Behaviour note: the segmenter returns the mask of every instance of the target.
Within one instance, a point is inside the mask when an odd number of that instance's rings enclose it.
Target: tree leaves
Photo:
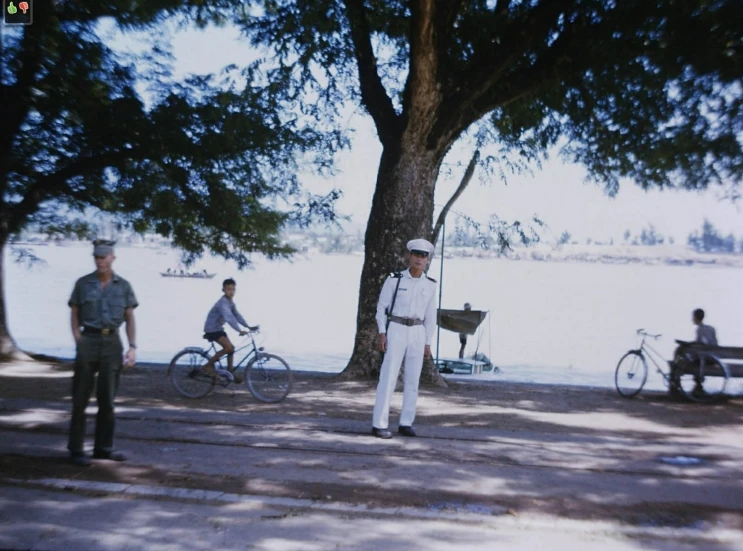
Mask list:
[[[84,3],[68,2],[50,8],[42,26],[34,25],[35,43],[44,53],[25,82],[20,72],[27,69],[28,45],[23,34],[11,39],[1,85],[4,98],[15,93],[27,114],[18,128],[6,127],[13,141],[0,151],[0,219],[6,220],[7,233],[16,233],[32,222],[53,231],[62,226],[42,213],[65,205],[81,213],[93,208],[115,214],[125,224],[139,232],[154,231],[170,239],[193,259],[209,251],[237,261],[241,268],[249,264],[251,254],[258,252],[277,258],[294,252],[280,238],[282,228],[289,223],[334,220],[337,194],[319,198],[302,192],[296,173],[309,167],[321,172],[332,166],[333,153],[348,143],[332,128],[319,128],[312,117],[293,111],[292,100],[264,92],[265,79],[255,65],[241,69],[231,66],[218,75],[194,75],[179,83],[140,76],[141,66],[165,75],[169,59],[167,50],[158,48],[139,56],[120,57],[103,44],[94,29],[103,17],[113,17],[120,26],[133,29],[152,28],[171,15],[200,24],[219,22],[244,12],[232,10],[241,3],[164,0],[135,3],[114,1]],[[152,91],[151,105],[146,105],[136,89],[144,80]]]

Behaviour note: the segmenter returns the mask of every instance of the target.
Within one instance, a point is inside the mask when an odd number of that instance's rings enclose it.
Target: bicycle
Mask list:
[[[676,341],[680,346],[677,350],[673,361],[668,362],[671,368],[668,375],[662,370],[654,355],[663,363],[662,355],[645,341],[649,338],[657,340],[663,335],[650,334],[643,329],[638,329],[637,334],[643,337],[638,349],[628,351],[618,362],[615,373],[615,385],[620,396],[627,398],[635,397],[642,389],[647,379],[648,371],[646,357],[650,358],[656,369],[663,377],[667,386],[690,400],[698,402],[712,402],[723,394],[727,383],[728,373],[724,366],[713,359],[713,364],[706,365],[704,353],[692,355],[680,352],[681,347],[689,344],[682,341]]]
[[[253,336],[258,330],[248,332],[247,337],[250,341],[235,350],[233,357],[246,348],[251,348],[234,367],[233,372],[238,371],[245,362],[245,372],[244,379],[250,392],[257,400],[268,403],[281,402],[291,391],[293,384],[292,372],[287,362],[277,355],[264,352],[264,347],[258,347]],[[216,374],[205,374],[202,369],[206,363],[217,351],[216,344],[212,341],[210,347],[206,349],[199,347],[187,347],[178,352],[170,362],[167,374],[176,390],[186,398],[200,398],[212,392],[218,382],[225,387],[232,383],[219,378]],[[215,368],[224,369],[221,362],[227,357],[223,357],[213,364]]]

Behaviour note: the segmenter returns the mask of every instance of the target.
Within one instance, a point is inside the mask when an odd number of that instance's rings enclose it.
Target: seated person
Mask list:
[[[674,353],[674,357],[673,368],[674,372],[672,376],[678,385],[682,373],[694,373],[695,386],[692,392],[696,394],[703,394],[702,380],[700,377],[699,367],[702,363],[700,358],[694,351],[694,345],[718,346],[716,332],[713,327],[703,323],[705,312],[701,309],[695,309],[692,314],[693,323],[697,326],[695,339],[693,342],[677,341],[679,346]],[[671,394],[675,394],[673,385],[669,388]],[[707,359],[707,364],[715,361]]]
[[[704,324],[703,321],[706,313],[701,309],[697,309],[693,311],[693,323],[697,326],[695,342],[707,345],[718,346],[718,343],[715,330],[712,326]]]
[[[223,281],[223,295],[209,311],[204,328],[204,338],[210,341],[219,343],[222,347],[203,367],[204,374],[217,375],[226,380],[241,383],[243,377],[233,374],[233,360],[234,348],[223,328],[226,321],[229,325],[242,336],[248,333],[241,329],[238,323],[252,331],[257,330],[259,326],[251,327],[239,313],[233,300],[236,290],[236,282],[230,278]],[[213,367],[215,362],[227,354],[228,367],[227,371]]]

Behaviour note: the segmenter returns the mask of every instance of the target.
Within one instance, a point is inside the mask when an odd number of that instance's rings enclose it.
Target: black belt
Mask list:
[[[112,328],[95,328],[87,326],[83,326],[83,334],[89,334],[110,335],[116,333],[116,329]]]
[[[424,324],[423,320],[397,316],[391,315],[389,317],[390,321],[403,325],[410,327],[411,326],[415,326]]]

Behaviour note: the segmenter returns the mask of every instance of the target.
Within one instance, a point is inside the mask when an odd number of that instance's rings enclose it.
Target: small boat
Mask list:
[[[480,325],[487,315],[487,311],[467,310],[438,309],[438,325],[443,329],[463,334],[474,335]]]
[[[439,372],[445,374],[470,375],[479,375],[488,372],[495,374],[499,373],[500,369],[487,359],[483,360],[476,357],[468,358],[440,358],[434,362],[437,367]]]
[[[212,273],[212,274],[200,272],[192,273],[183,273],[183,274],[175,272],[159,272],[162,277],[184,278],[199,279],[210,279],[215,277],[216,273]]]

